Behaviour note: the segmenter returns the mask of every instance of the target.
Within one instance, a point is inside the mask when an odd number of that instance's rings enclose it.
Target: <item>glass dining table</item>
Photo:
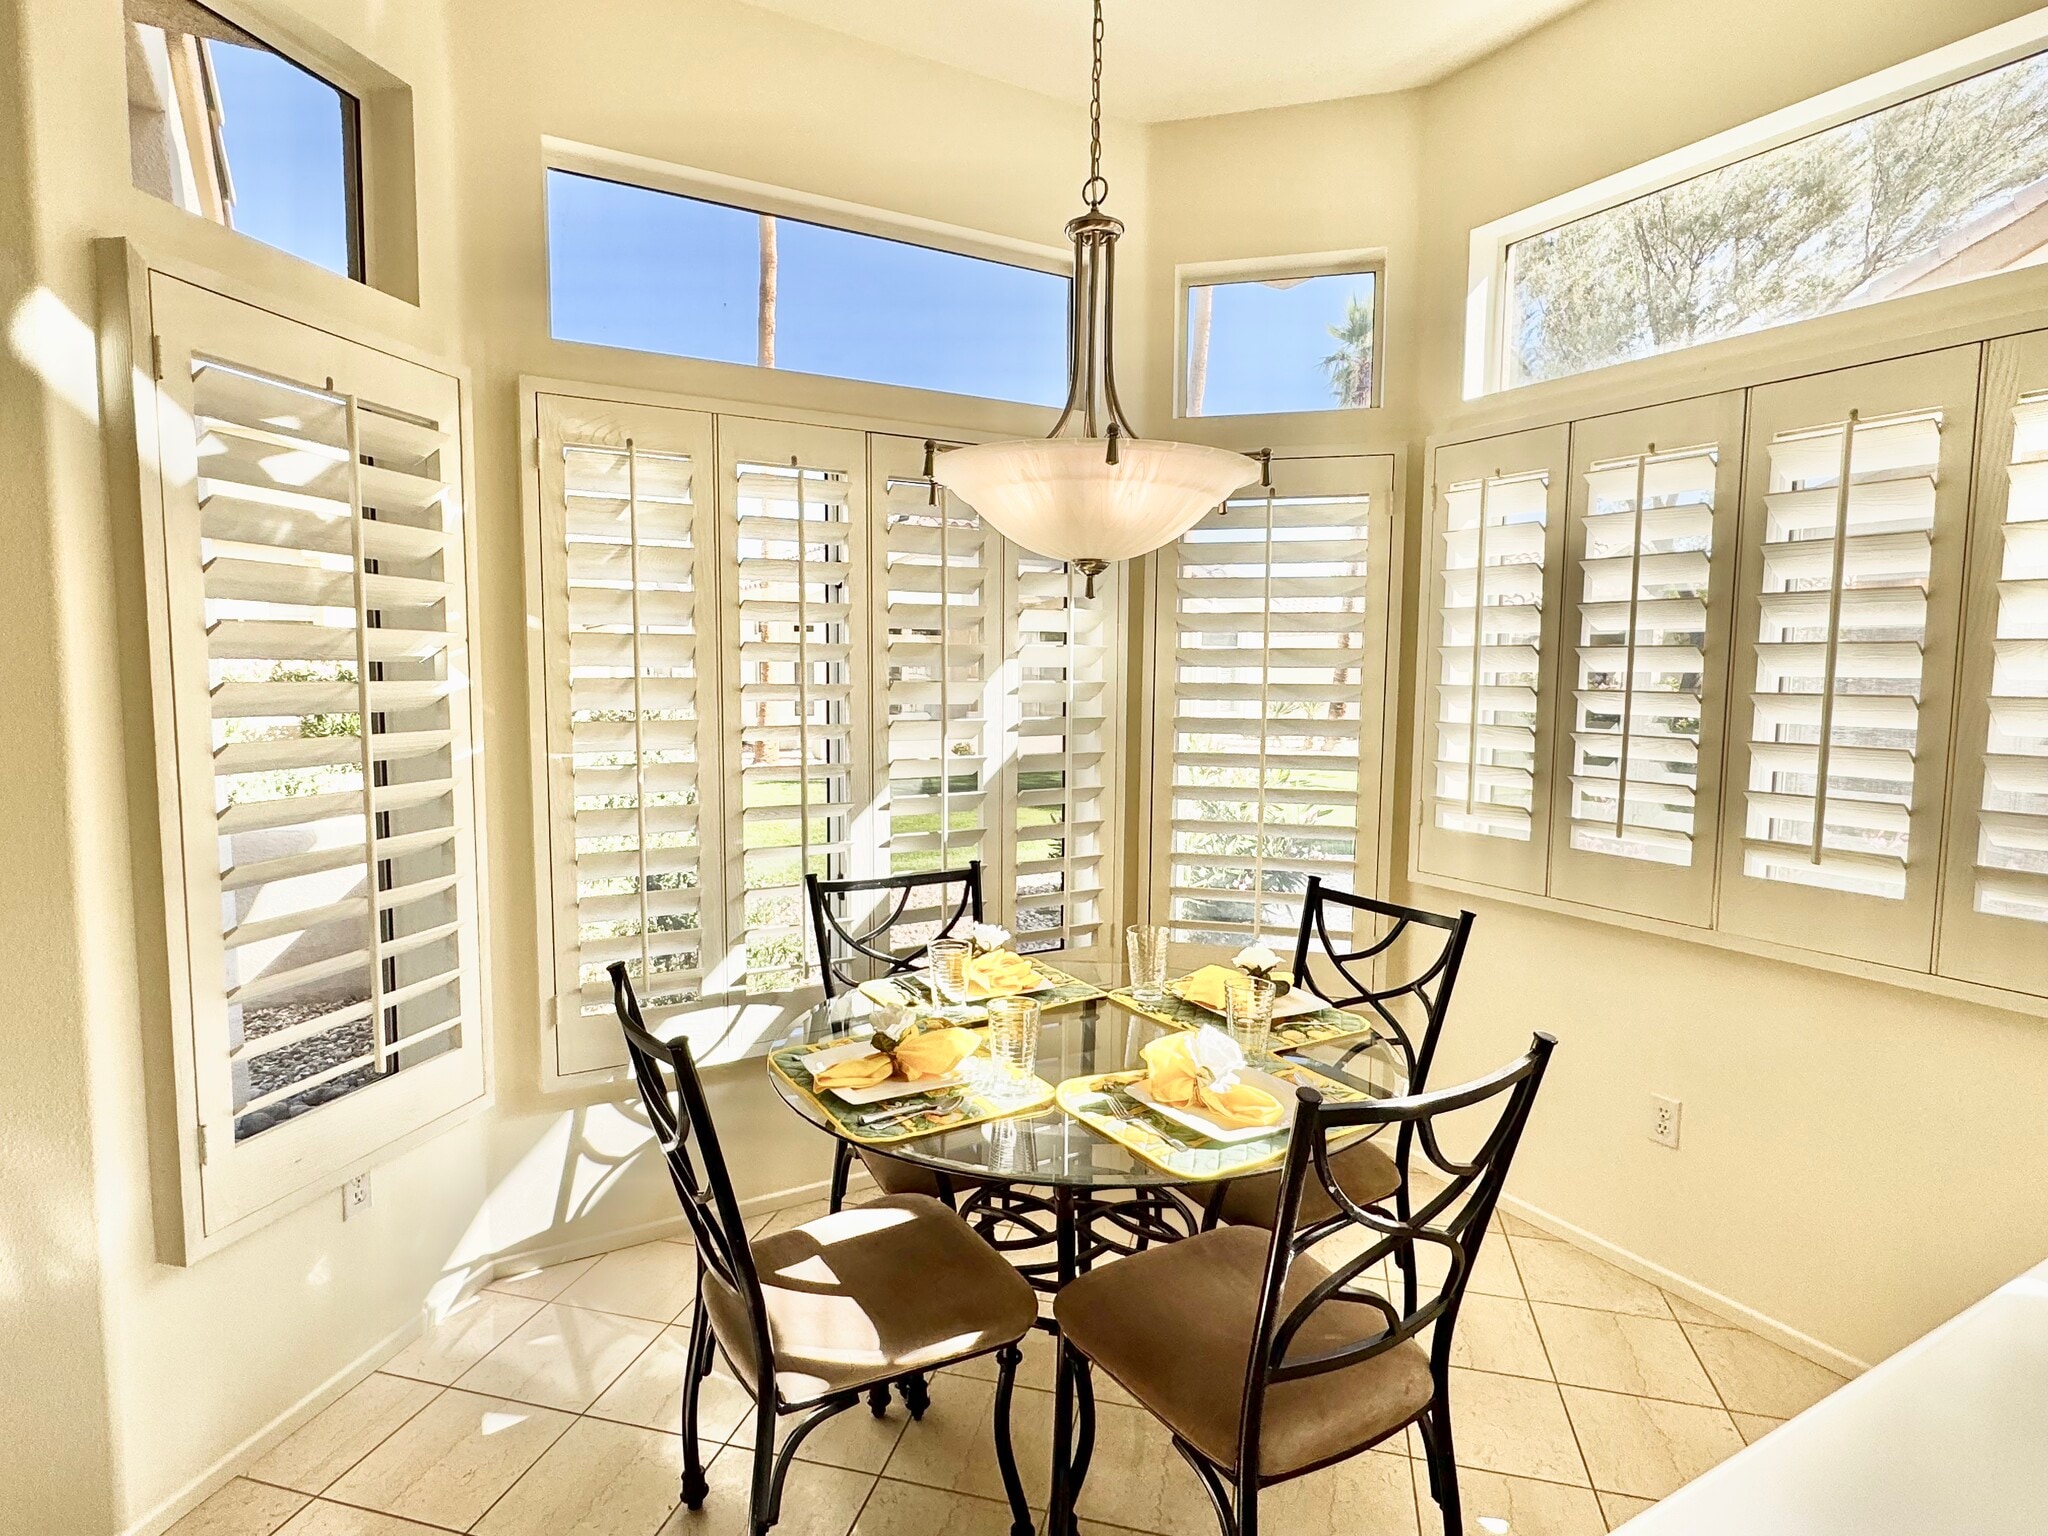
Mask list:
[[[1055,1293],[1094,1264],[1199,1231],[1209,1194],[1224,1181],[1192,1181],[1186,1173],[1169,1171],[1056,1105],[1043,1105],[870,1148],[930,1172],[960,1213],[1043,1293]],[[1035,1073],[1048,1084],[1141,1068],[1143,1046],[1181,1027],[1153,1018],[1115,997],[1127,980],[1123,964],[1059,954],[1043,958],[1102,994],[1042,1013]],[[1407,1090],[1407,1053],[1386,1027],[1361,1017],[1357,1034],[1293,1046],[1276,1030],[1273,1061],[1374,1099],[1395,1096]],[[1066,1536],[1078,1529],[1074,1511],[1092,1453],[1094,1426],[1092,1385],[1086,1360],[1063,1348],[1055,1382],[1048,1530]],[[879,1006],[857,990],[823,1002],[796,1020],[770,1051],[857,1041],[871,1032]],[[769,1078],[792,1111],[828,1135],[859,1145],[813,1095],[772,1070]],[[1058,1336],[1050,1317],[1039,1325]]]

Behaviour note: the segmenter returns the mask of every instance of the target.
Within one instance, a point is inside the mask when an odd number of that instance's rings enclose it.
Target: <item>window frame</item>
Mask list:
[[[569,1058],[562,1049],[565,1021],[558,982],[558,947],[573,955],[577,940],[560,929],[575,900],[557,890],[559,808],[551,793],[554,691],[549,685],[548,589],[541,419],[547,401],[564,402],[588,414],[653,408],[712,417],[714,458],[705,468],[715,499],[699,507],[697,530],[716,525],[694,548],[700,571],[699,599],[716,615],[697,626],[702,763],[729,767],[725,720],[736,706],[728,673],[738,662],[726,640],[734,562],[722,468],[730,449],[715,424],[720,417],[764,430],[861,434],[869,443],[848,495],[868,504],[855,538],[859,577],[871,580],[887,559],[884,487],[908,467],[901,456],[905,443],[951,445],[1035,432],[1036,407],[982,401],[972,429],[911,418],[841,412],[529,375],[519,379],[529,708],[533,711],[532,766],[536,953],[544,957],[538,978],[539,1086],[544,1095],[582,1102],[610,1099],[631,1086],[621,1043],[615,1059]],[[1132,895],[1124,889],[1126,789],[1136,781],[1126,769],[1109,776],[1094,793],[1100,802],[1096,885],[1083,887],[1093,944],[1117,943]],[[709,1041],[737,1032],[757,1041],[720,1060],[760,1057],[779,1030],[822,996],[815,982],[791,993],[755,996],[706,986],[700,1003]],[[988,776],[984,830],[996,853],[984,859],[984,889],[998,914],[1013,907],[1014,856],[1008,820],[1019,794],[1013,757]],[[865,706],[856,710],[854,739],[888,704],[886,637],[875,606],[887,589],[878,586],[855,625],[860,635],[853,660]],[[1003,657],[1017,654],[1016,549],[990,528],[982,535],[1003,557],[995,579],[993,648]],[[1128,561],[1098,580],[1096,600],[1115,634],[1114,659],[1120,663],[1131,645],[1133,579]],[[1118,665],[1104,682],[1104,760],[1122,763],[1128,711],[1139,690]],[[729,952],[741,892],[714,887],[703,883],[706,939]],[[879,741],[857,751],[850,769],[862,782],[873,781],[870,808],[886,809],[887,747]],[[1005,666],[990,683],[1004,713],[991,729],[1009,730],[1021,705],[1018,686]],[[713,785],[721,839],[740,813],[730,794]],[[870,854],[849,872],[864,875],[883,862]],[[706,839],[704,869],[721,862]],[[737,867],[736,844],[725,857]]]
[[[1506,346],[1509,316],[1508,250],[1516,243],[2041,52],[2048,49],[2048,8],[1997,25],[1473,228],[1469,237],[1462,391],[1464,400],[1548,390],[1678,358],[1696,360],[1701,348],[1731,348],[1740,356],[1761,352],[1786,332],[1844,322],[1846,316],[1875,314],[1886,317],[1871,327],[1871,334],[1897,334],[1901,305],[1917,312],[1955,313],[1962,303],[1955,295],[2018,280],[2043,281],[2033,269],[1970,280],[1929,294],[1894,298],[1549,380],[1510,384]]]
[[[1175,264],[1174,277],[1173,416],[1180,421],[1234,423],[1257,430],[1256,424],[1295,420],[1318,421],[1328,418],[1349,418],[1385,408],[1387,287],[1387,248],[1369,247],[1319,253]],[[1366,275],[1373,276],[1373,358],[1372,399],[1363,407],[1332,406],[1309,411],[1188,414],[1187,386],[1189,290],[1195,287],[1267,280]]]
[[[1358,697],[1361,709],[1355,849],[1348,886],[1368,896],[1387,894],[1393,840],[1387,820],[1394,796],[1401,635],[1397,619],[1406,522],[1401,513],[1404,465],[1400,453],[1330,449],[1274,450],[1272,461],[1276,490],[1286,496],[1289,466],[1299,465],[1316,482],[1331,476],[1355,481],[1370,501],[1363,524],[1367,554]],[[1151,721],[1142,781],[1151,787],[1152,803],[1141,828],[1145,851],[1134,867],[1146,873],[1136,897],[1148,923],[1177,927],[1172,917],[1173,814],[1179,634],[1177,621],[1178,541],[1151,556],[1149,625],[1144,638],[1151,703],[1144,717]],[[1175,966],[1228,958],[1230,949],[1174,940]],[[1269,947],[1290,952],[1292,935],[1273,931],[1265,936]],[[1259,488],[1254,484],[1233,495],[1232,501],[1256,502]],[[1359,494],[1329,491],[1319,484],[1304,494]]]
[[[1048,245],[553,136],[543,136],[538,178],[543,213],[540,232],[544,283],[552,281],[553,263],[546,212],[549,174],[558,171],[902,244],[1056,276],[1071,283],[1073,267],[1070,248]],[[845,388],[977,403],[999,413],[1034,411],[1049,421],[1059,407],[987,395],[959,393],[841,375],[813,373],[571,340],[553,335],[551,314],[547,327],[549,344],[657,357],[679,365],[824,381]],[[1043,427],[1032,427],[1021,435],[1043,435]]]
[[[333,322],[293,302],[249,292],[198,267],[146,255],[131,242],[105,242],[100,252],[105,426],[110,441],[136,450],[109,456],[109,475],[116,503],[138,509],[118,596],[147,634],[131,667],[124,667],[124,710],[147,731],[157,877],[142,887],[146,929],[156,924],[149,910],[161,902],[163,954],[146,932],[145,982],[161,990],[168,1029],[148,1042],[150,1171],[158,1258],[166,1264],[189,1266],[488,1109],[495,1099],[491,943],[481,904],[489,880],[485,831],[484,672],[473,624],[482,605],[477,556],[473,390],[470,372],[416,348]],[[422,1064],[443,1091],[400,1098],[373,1089],[321,1108],[369,1125],[350,1135],[337,1119],[280,1174],[274,1170],[259,1178],[261,1200],[247,1208],[217,1208],[236,1191],[208,1192],[209,1169],[243,1151],[206,1134],[201,1121],[208,1094],[200,1079],[216,1058],[200,1044],[193,930],[217,919],[188,905],[188,810],[212,785],[187,785],[178,734],[180,665],[175,663],[159,396],[158,369],[186,351],[161,338],[154,285],[168,282],[205,304],[227,306],[255,327],[292,327],[311,347],[365,353],[373,366],[420,370],[444,377],[455,394],[450,451],[461,489],[462,643],[467,701],[459,716],[471,750],[458,774],[457,839],[466,841],[468,910],[462,966],[467,993],[460,1047]],[[286,1153],[265,1134],[250,1141],[247,1155]]]

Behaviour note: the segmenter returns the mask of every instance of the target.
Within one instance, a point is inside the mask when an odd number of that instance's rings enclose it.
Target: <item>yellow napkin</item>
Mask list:
[[[1141,1053],[1149,1072],[1144,1086],[1159,1102],[1198,1111],[1230,1129],[1277,1125],[1283,1117],[1283,1107],[1273,1095],[1249,1083],[1235,1082],[1222,1089],[1212,1086],[1221,1074],[1202,1057],[1213,1054],[1202,1049],[1202,1036],[1221,1033],[1208,1029],[1161,1037],[1144,1046]]]
[[[887,1036],[875,1035],[876,1054],[839,1061],[813,1077],[813,1088],[824,1091],[875,1086],[895,1076],[906,1082],[944,1078],[979,1047],[980,1037],[972,1030],[955,1027],[927,1031],[910,1024],[895,1036],[892,1050]]]
[[[1225,991],[1227,984],[1234,980],[1242,979],[1245,974],[1233,967],[1221,965],[1205,965],[1182,980],[1178,988],[1180,995],[1187,1001],[1220,1013],[1225,1009]]]
[[[1031,961],[1009,950],[998,949],[977,956],[970,962],[968,978],[970,999],[983,1000],[1024,994],[1035,989],[1043,983]]]

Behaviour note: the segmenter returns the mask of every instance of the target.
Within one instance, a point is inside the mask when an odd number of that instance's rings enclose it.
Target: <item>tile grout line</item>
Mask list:
[[[1599,1504],[1599,1490],[1595,1487],[1590,1465],[1577,1424],[1570,1411],[1570,1407],[1562,1392],[1563,1384],[1557,1380],[1557,1368],[1547,1339],[1534,1311],[1535,1302],[1529,1301],[1528,1305],[1530,1316],[1551,1375],[1551,1382],[1573,1438],[1575,1451],[1580,1457],[1582,1471],[1586,1478],[1586,1486],[1594,1492],[1596,1508]],[[1605,1524],[1604,1508],[1600,1513]]]

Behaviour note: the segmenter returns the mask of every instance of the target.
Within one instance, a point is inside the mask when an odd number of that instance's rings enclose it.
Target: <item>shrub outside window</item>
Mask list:
[[[2048,261],[2048,54],[2037,53],[1513,243],[1507,251],[1503,388],[1552,379]]]

